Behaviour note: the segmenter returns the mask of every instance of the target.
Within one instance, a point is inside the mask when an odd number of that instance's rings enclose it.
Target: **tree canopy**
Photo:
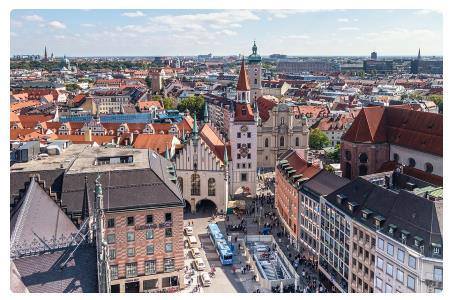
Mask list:
[[[309,139],[309,144],[312,149],[319,150],[330,145],[330,142],[328,138],[324,132],[317,128],[310,130]]]
[[[191,114],[195,113],[197,115],[197,119],[199,119],[202,117],[204,105],[205,101],[203,96],[189,96],[178,103],[177,109],[181,112],[184,112],[187,108]]]

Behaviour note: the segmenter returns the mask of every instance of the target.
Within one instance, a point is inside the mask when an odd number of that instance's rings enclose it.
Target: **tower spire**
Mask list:
[[[419,47],[417,59],[420,60],[421,58],[421,52]]]
[[[83,201],[82,205],[81,220],[82,222],[89,218],[89,198],[88,183],[88,179],[86,175],[85,177],[85,181],[84,190]]]
[[[47,61],[48,60],[47,49],[45,45],[44,52],[44,60]]]
[[[242,59],[241,66],[239,76],[237,87],[237,90],[240,91],[249,91],[250,89],[249,83],[248,80],[247,73],[245,69],[245,61],[243,57]]]
[[[228,160],[227,147],[226,143],[225,142],[224,145],[224,157],[223,161],[225,166],[229,165],[228,164]]]
[[[167,160],[170,160],[170,156],[167,144],[166,146],[165,157]]]

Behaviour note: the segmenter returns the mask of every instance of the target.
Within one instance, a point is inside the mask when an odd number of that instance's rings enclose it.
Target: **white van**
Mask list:
[[[201,281],[204,287],[207,287],[211,285],[211,280],[209,274],[207,272],[203,272],[200,277],[201,279]]]
[[[205,270],[206,265],[205,265],[204,261],[200,258],[196,258],[194,261],[195,268],[199,271],[201,271]]]
[[[189,226],[188,226],[184,228],[184,233],[185,231],[186,236],[190,236],[193,235],[193,228]]]
[[[195,260],[195,258],[200,258],[201,256],[200,250],[197,248],[192,248],[190,251],[192,256]]]
[[[198,244],[196,239],[195,236],[188,236],[188,244],[190,248],[198,248]]]

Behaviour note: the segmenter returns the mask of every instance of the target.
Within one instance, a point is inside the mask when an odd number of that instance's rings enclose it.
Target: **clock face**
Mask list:
[[[247,132],[248,131],[248,127],[246,125],[242,125],[244,126],[241,126],[240,130],[243,132]]]
[[[248,152],[248,149],[245,147],[241,148],[240,147],[239,151],[242,157],[243,156],[247,156]]]

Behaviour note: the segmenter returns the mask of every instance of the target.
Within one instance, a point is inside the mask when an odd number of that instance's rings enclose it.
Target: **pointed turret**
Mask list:
[[[198,130],[196,114],[194,112],[194,121],[192,133],[191,132],[193,144],[195,146],[199,145],[198,144],[199,137],[198,134]]]
[[[44,61],[47,61],[48,59],[47,49],[45,45],[44,54]]]
[[[89,197],[88,184],[88,180],[86,175],[85,177],[85,181],[84,190],[83,201],[82,205],[81,220],[82,222],[89,218]]]
[[[421,58],[421,52],[419,47],[417,59],[420,60]]]
[[[243,57],[241,64],[241,68],[240,70],[239,77],[237,87],[237,91],[249,91],[250,89],[250,87],[247,74],[245,67],[245,62]]]
[[[203,120],[205,124],[209,122],[209,117],[207,103],[205,100],[204,109]]]

